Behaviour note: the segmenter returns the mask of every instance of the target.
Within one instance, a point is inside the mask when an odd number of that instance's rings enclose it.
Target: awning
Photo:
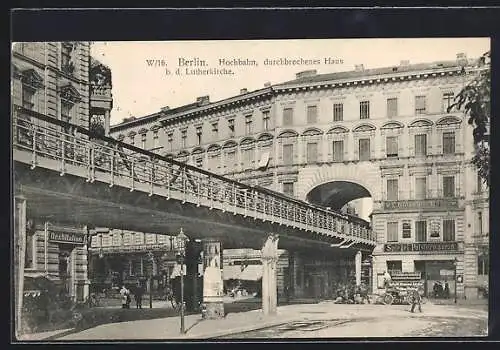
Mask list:
[[[256,281],[262,278],[262,269],[263,269],[262,265],[251,265],[247,266],[242,270],[242,265],[236,265],[232,266],[223,266],[223,276],[224,280],[234,279],[252,281]]]

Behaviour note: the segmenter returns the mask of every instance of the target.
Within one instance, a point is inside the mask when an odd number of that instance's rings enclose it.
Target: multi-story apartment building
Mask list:
[[[106,73],[100,77],[100,81],[96,83],[91,71],[90,62],[90,42],[28,42],[26,43],[14,43],[12,49],[12,65],[11,92],[12,112],[18,116],[29,118],[30,113],[38,113],[87,128],[89,127],[90,116],[102,114],[101,123],[109,126],[109,112],[111,108],[111,78],[109,69],[96,62],[92,67],[101,67],[100,71]],[[76,299],[83,300],[88,292],[87,259],[87,229],[66,223],[58,222],[38,222],[29,216],[29,211],[27,217],[29,224],[26,243],[25,266],[25,276],[44,274],[59,283],[66,294]],[[55,146],[41,139],[36,146],[49,148]],[[100,86],[99,95],[95,98],[96,86]],[[15,188],[16,193],[20,188]]]
[[[470,161],[473,154],[472,127],[468,125],[462,111],[448,109],[457,94],[476,73],[475,61],[460,54],[452,61],[412,64],[407,61],[393,67],[366,69],[359,64],[354,71],[325,74],[309,71],[298,73],[294,80],[253,91],[242,89],[238,95],[211,103],[208,96],[199,97],[193,104],[172,109],[166,107],[154,114],[126,121],[110,127],[111,135],[126,142],[243,182],[268,188],[336,210],[357,198],[371,197],[373,201],[372,225],[377,235],[378,245],[372,253],[373,272],[370,277],[373,289],[377,290],[380,275],[385,271],[420,272],[428,292],[432,289],[433,281],[448,279],[452,295],[456,290],[459,296],[476,297],[479,285],[487,278],[488,190],[478,184],[476,171]],[[307,283],[296,276],[293,288],[302,291]]]

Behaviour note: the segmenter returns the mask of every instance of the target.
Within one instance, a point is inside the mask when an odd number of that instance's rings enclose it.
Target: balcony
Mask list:
[[[459,196],[445,197],[442,190],[427,191],[425,198],[415,198],[417,197],[414,192],[399,192],[398,199],[396,200],[388,200],[386,192],[382,194],[382,204],[382,210],[402,210],[437,209],[439,210],[444,209],[459,209]]]
[[[90,93],[91,91],[90,99],[91,107],[96,108],[101,108],[107,110],[111,110],[113,101],[112,96],[112,90],[111,86],[103,85],[91,84]]]

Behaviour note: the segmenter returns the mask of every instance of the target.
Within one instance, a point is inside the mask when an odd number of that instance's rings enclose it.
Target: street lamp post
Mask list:
[[[180,258],[180,284],[181,300],[180,315],[181,319],[180,330],[181,334],[185,334],[184,317],[184,277],[183,268],[185,256],[186,245],[189,240],[189,238],[183,233],[183,229],[181,228],[180,233],[176,237],[176,249],[178,254]]]
[[[152,264],[152,267],[150,275],[148,280],[149,288],[149,304],[150,310],[152,307],[152,289],[153,285],[152,281],[153,275],[154,255],[152,252],[148,252],[148,257],[150,260]]]
[[[456,305],[457,301],[457,263],[458,261],[456,257],[455,257],[453,262],[454,266],[454,286],[454,302]]]

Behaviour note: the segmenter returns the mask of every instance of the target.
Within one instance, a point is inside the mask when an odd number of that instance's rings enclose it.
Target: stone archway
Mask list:
[[[307,200],[307,195],[316,187],[323,184],[335,181],[340,181],[354,183],[364,187],[370,194],[374,202],[381,199],[382,189],[381,191],[382,183],[380,177],[380,170],[377,163],[358,162],[349,164],[339,163],[326,167],[310,167],[300,170],[299,175],[299,180],[298,197],[303,200]]]

